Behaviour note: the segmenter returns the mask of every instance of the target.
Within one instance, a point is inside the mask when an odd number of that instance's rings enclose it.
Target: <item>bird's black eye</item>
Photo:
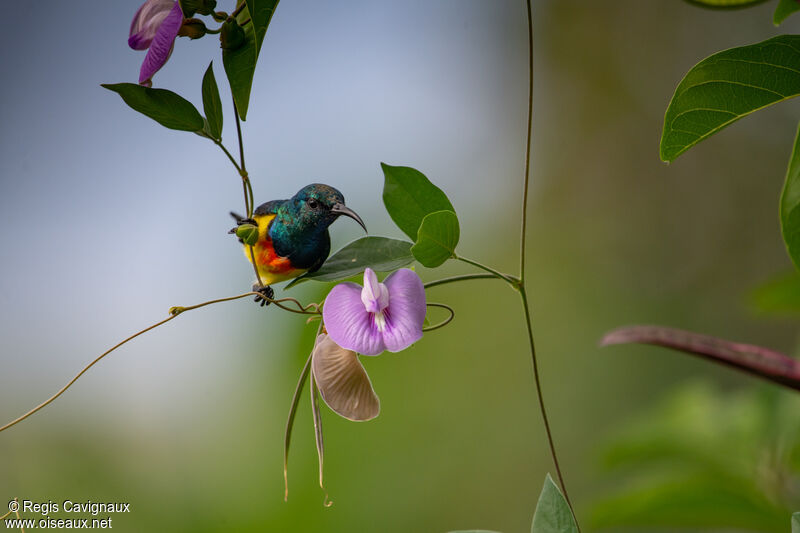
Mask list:
[[[319,203],[316,199],[312,198],[307,199],[307,205],[312,209],[316,209],[319,207]]]

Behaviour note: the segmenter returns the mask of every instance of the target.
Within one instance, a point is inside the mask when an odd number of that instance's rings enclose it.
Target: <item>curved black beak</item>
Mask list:
[[[363,228],[366,233],[369,233],[364,223],[358,214],[354,211],[341,203],[336,203],[331,207],[331,212],[336,214],[337,216],[342,215],[346,216],[354,220]]]

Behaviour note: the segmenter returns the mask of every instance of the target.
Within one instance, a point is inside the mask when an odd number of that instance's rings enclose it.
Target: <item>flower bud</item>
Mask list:
[[[194,40],[203,37],[206,33],[206,26],[202,21],[196,18],[190,18],[192,19],[185,20],[179,30],[178,35],[181,36],[186,36]]]
[[[250,224],[246,223],[239,226],[236,230],[236,235],[241,239],[244,244],[252,246],[256,244],[258,240],[259,232],[257,226]]]
[[[220,36],[221,48],[226,51],[232,51],[241,47],[245,41],[245,31],[234,19],[230,18],[223,23]]]

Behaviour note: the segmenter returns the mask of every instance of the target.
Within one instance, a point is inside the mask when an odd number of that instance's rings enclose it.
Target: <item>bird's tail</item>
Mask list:
[[[238,225],[242,223],[245,219],[246,218],[232,211],[228,213],[231,214],[229,215],[235,219],[237,223],[237,227],[230,229],[228,233],[231,234],[235,234],[238,228]]]

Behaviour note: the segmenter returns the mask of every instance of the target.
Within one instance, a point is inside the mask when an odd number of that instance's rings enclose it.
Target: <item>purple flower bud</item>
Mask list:
[[[147,0],[138,10],[132,22],[128,42],[130,47],[139,50],[149,49],[140,70],[139,84],[147,86],[152,85],[152,77],[166,62],[171,54],[174,43],[183,22],[183,13],[178,1],[170,0]]]
[[[351,283],[342,283],[334,287],[326,298],[323,310],[323,319],[330,338],[341,347],[366,355],[376,355],[385,350],[395,352],[403,350],[421,338],[426,309],[426,300],[422,280],[410,269],[401,269],[388,276],[384,283],[379,283],[374,272],[367,267],[364,274],[364,287]]]
[[[147,0],[139,9],[136,13],[131,24],[128,42],[129,46],[136,50],[144,50],[149,47],[159,27],[170,12],[176,2],[173,0]]]

